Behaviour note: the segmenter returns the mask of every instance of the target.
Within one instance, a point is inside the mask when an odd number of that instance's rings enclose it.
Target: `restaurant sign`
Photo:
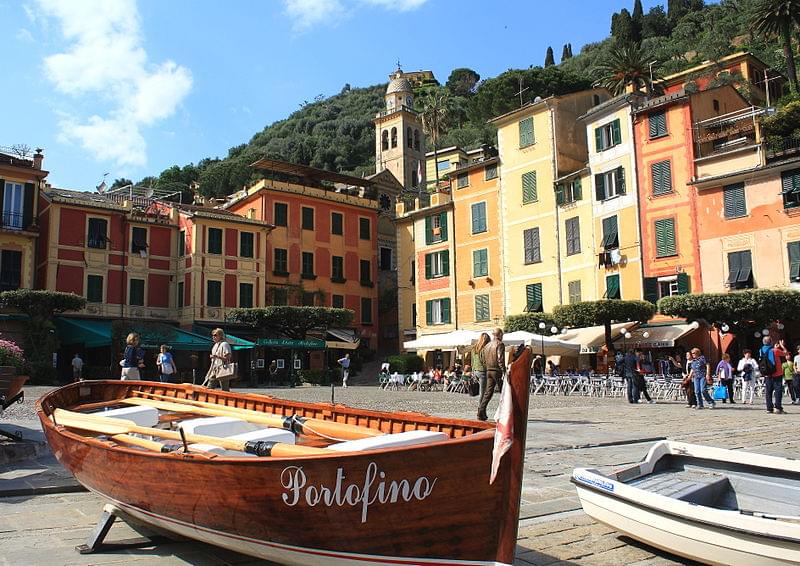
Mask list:
[[[310,349],[325,349],[326,345],[324,340],[316,339],[306,339],[302,340],[294,339],[276,339],[262,338],[257,340],[256,345],[277,348]]]

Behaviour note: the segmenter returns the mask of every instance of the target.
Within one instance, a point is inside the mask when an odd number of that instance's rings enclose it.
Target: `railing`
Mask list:
[[[19,212],[4,211],[2,214],[2,227],[8,229],[23,230],[23,213]]]
[[[768,137],[766,143],[768,157],[772,157],[778,154],[793,153],[800,151],[800,135],[794,135],[792,136],[782,137],[772,136]]]
[[[417,112],[412,108],[405,105],[401,105],[391,109],[387,109],[382,111],[378,113],[377,117],[383,117],[394,113],[403,110],[407,111],[413,114],[417,114]]]

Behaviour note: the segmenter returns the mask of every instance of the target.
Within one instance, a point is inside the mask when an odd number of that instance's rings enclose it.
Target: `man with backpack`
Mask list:
[[[782,404],[783,386],[783,370],[782,365],[784,360],[788,353],[784,347],[782,339],[773,347],[771,337],[765,336],[762,341],[762,346],[759,352],[759,357],[758,361],[759,371],[764,378],[765,386],[765,395],[767,410],[768,413],[772,413],[785,414]]]

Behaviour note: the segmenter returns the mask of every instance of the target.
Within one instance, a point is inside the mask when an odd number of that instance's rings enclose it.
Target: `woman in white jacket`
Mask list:
[[[737,369],[742,377],[742,403],[748,402],[746,400],[749,394],[749,403],[752,404],[754,395],[756,378],[759,376],[758,364],[752,356],[752,352],[746,348],[743,352],[744,357],[739,361]]]

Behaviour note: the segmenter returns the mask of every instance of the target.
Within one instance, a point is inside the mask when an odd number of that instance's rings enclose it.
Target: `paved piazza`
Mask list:
[[[584,516],[569,477],[574,466],[593,466],[604,470],[640,460],[655,439],[666,438],[784,456],[797,456],[799,444],[800,407],[787,406],[788,415],[769,415],[762,405],[719,405],[713,410],[694,411],[677,402],[631,405],[621,399],[539,395],[531,399],[519,538],[516,564],[523,566],[561,564],[610,565],[634,564],[641,565],[684,564],[684,560],[647,548]],[[0,468],[0,495],[11,486],[31,486],[38,495],[0,496],[0,565],[179,564],[254,564],[260,562],[200,543],[168,540],[159,545],[112,550],[101,555],[81,556],[72,549],[87,540],[103,505],[96,495],[75,491],[71,480],[46,457]],[[357,386],[335,390],[337,402],[374,409],[418,411],[453,418],[473,418],[478,400],[465,395],[434,392],[381,391],[375,387]],[[277,397],[307,401],[330,401],[330,388],[306,387],[294,389],[256,390]],[[32,402],[45,388],[28,388],[26,404],[14,407],[0,423],[30,424]],[[106,541],[114,542],[141,536],[123,523],[117,521]],[[489,409],[496,407],[497,395]]]

